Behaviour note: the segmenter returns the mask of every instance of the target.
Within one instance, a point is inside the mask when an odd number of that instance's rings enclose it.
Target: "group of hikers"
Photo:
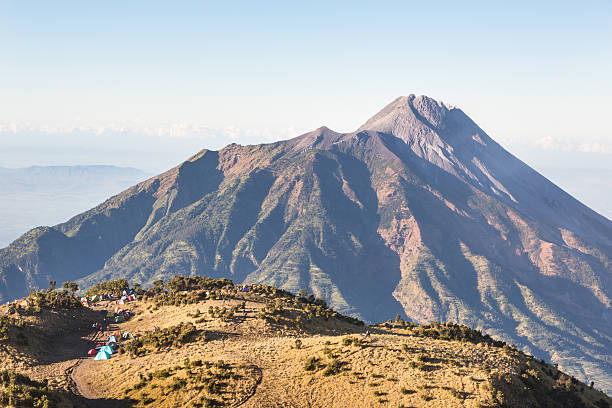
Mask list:
[[[108,330],[108,322],[106,318],[104,318],[102,322],[94,322],[91,327],[98,331],[102,332]]]

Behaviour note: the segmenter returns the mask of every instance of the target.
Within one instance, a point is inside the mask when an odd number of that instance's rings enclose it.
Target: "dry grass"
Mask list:
[[[107,361],[86,361],[78,370],[84,381],[90,384],[94,396],[116,398],[127,396],[148,402],[147,406],[173,406],[180,398],[166,388],[173,378],[185,378],[184,370],[179,370],[170,378],[152,381],[140,391],[133,387],[153,372],[182,366],[185,359],[212,362],[222,360],[234,367],[256,367],[264,373],[256,393],[245,403],[244,407],[261,407],[279,404],[298,406],[386,406],[475,407],[491,399],[490,372],[482,368],[484,362],[510,368],[514,362],[500,350],[470,344],[412,337],[397,333],[374,334],[372,338],[363,340],[357,335],[308,335],[312,327],[298,328],[272,322],[258,317],[266,304],[258,299],[246,299],[246,314],[238,312],[235,321],[227,322],[203,312],[210,307],[230,307],[241,300],[224,301],[213,300],[179,307],[163,306],[153,311],[150,304],[142,302],[135,307],[137,317],[121,325],[121,330],[143,335],[155,326],[165,328],[189,321],[205,332],[208,340],[186,344],[179,348],[135,358],[122,353]],[[241,373],[235,384],[227,387],[221,398],[191,385],[181,392],[180,403],[197,403],[205,398],[216,399],[226,405],[241,399],[244,389],[255,383],[257,370]],[[326,332],[353,333],[364,330],[340,321],[321,321]],[[309,357],[317,359],[312,370],[306,370],[304,366]],[[411,367],[413,361],[418,361],[423,366]],[[302,343],[296,347],[297,335]]]
[[[182,323],[192,323],[203,335],[183,344],[174,344],[138,357],[121,352],[106,361],[84,360],[74,372],[82,393],[89,398],[121,400],[127,398],[134,399],[134,406],[159,407],[189,406],[298,407],[485,407],[499,405],[500,378],[520,379],[527,369],[525,356],[512,350],[487,344],[443,340],[414,336],[409,328],[372,328],[372,337],[364,339],[358,335],[365,329],[344,320],[313,316],[296,323],[296,316],[304,317],[302,305],[287,299],[272,304],[262,295],[251,293],[232,300],[210,300],[179,306],[155,306],[152,301],[130,303],[137,316],[118,325],[121,332],[129,331],[137,336],[150,332],[155,325],[164,330]],[[28,370],[36,379],[43,375],[60,380],[58,372],[76,360],[69,359],[48,364],[29,365]],[[582,390],[583,400],[593,403],[604,395],[594,390]],[[207,312],[211,308],[218,310],[234,308],[235,313],[229,318]],[[513,406],[515,388],[506,387],[507,401]],[[542,373],[544,382],[552,380]],[[543,367],[529,366],[542,371]]]

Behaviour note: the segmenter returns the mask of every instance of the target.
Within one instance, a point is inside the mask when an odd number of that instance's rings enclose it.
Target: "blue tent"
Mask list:
[[[107,345],[108,346],[103,346],[100,350],[101,352],[105,352],[110,355],[114,354],[113,348]]]
[[[94,359],[95,360],[105,360],[110,359],[110,354],[103,350],[99,351]]]
[[[113,335],[112,334],[109,338],[108,342],[113,342],[117,343],[116,337]]]

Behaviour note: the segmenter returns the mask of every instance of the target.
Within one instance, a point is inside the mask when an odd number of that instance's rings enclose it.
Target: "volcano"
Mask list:
[[[50,280],[77,280],[82,287],[119,277],[145,285],[177,274],[232,278],[235,282],[264,283],[295,292],[304,288],[340,311],[374,323],[399,315],[415,322],[452,321],[475,327],[562,367],[566,371],[605,390],[612,390],[612,331],[611,287],[612,222],[582,204],[500,146],[459,109],[423,96],[398,97],[353,133],[338,133],[324,127],[289,140],[252,146],[232,144],[218,151],[203,150],[175,168],[137,185],[60,225],[32,229],[0,252],[0,300],[6,301],[26,294],[30,288],[45,287]]]

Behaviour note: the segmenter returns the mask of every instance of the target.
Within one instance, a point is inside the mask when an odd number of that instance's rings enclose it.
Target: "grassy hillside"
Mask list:
[[[109,360],[97,361],[84,355],[97,339],[105,338],[108,333],[96,334],[86,331],[89,321],[98,321],[117,305],[104,300],[93,307],[44,309],[31,315],[2,315],[2,321],[15,326],[14,320],[23,320],[28,339],[35,332],[50,337],[56,351],[50,357],[46,341],[32,341],[25,344],[5,339],[1,349],[2,361],[17,353],[25,357],[16,373],[1,374],[0,399],[6,405],[9,392],[14,402],[21,398],[22,406],[48,398],[50,406],[165,407],[188,406],[202,407],[225,406],[264,407],[277,406],[296,407],[315,406],[350,407],[612,407],[612,399],[543,362],[525,354],[513,347],[467,327],[450,323],[421,325],[404,322],[400,317],[369,327],[358,320],[340,314],[327,307],[324,301],[306,293],[296,296],[274,287],[254,285],[245,293],[225,279],[175,277],[167,283],[158,282],[148,291],[139,291],[138,300],[124,305],[136,314],[128,321],[109,327],[109,331],[131,332],[135,338],[120,341],[118,351]],[[11,384],[20,383],[19,393]],[[61,320],[66,327],[56,327]]]

